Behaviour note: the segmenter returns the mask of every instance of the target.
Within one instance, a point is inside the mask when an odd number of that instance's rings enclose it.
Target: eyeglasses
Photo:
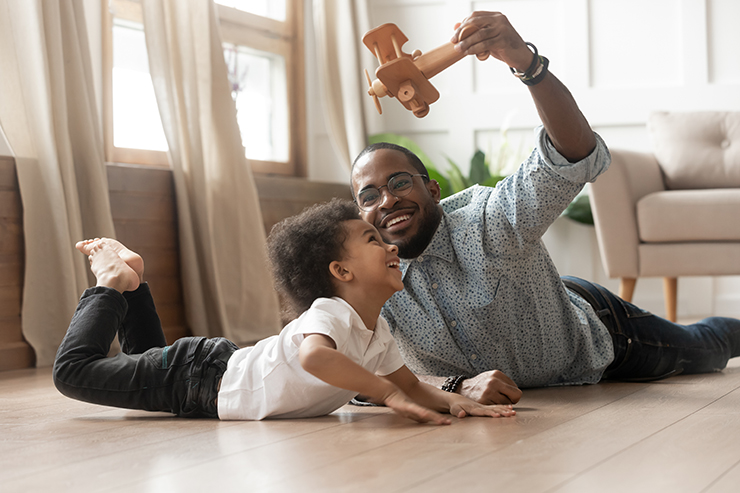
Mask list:
[[[366,188],[361,191],[356,198],[356,202],[359,208],[367,212],[373,211],[380,204],[382,196],[380,190],[385,187],[394,197],[402,197],[408,195],[413,188],[413,177],[422,177],[426,183],[429,179],[425,174],[413,174],[402,172],[390,178],[387,184],[377,188],[373,187]]]

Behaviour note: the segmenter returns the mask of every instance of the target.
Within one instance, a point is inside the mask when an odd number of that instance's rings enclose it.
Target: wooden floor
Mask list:
[[[183,420],[166,415],[106,408],[73,401],[55,392],[48,369],[0,372],[0,492],[56,491],[155,491],[159,492],[218,491],[339,491],[426,492],[430,491],[583,492],[740,492],[740,357],[721,374],[682,376],[651,384],[607,383],[591,386],[526,390],[513,419],[466,418],[443,428],[416,424],[393,415],[387,409],[346,406],[329,416],[314,419],[253,422],[220,422],[216,420]]]

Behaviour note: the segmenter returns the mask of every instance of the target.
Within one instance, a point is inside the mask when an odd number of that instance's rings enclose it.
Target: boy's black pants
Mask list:
[[[124,408],[170,412],[182,417],[200,418],[218,418],[216,401],[218,383],[226,368],[226,363],[238,346],[224,338],[184,337],[167,347],[159,318],[147,284],[142,283],[136,291],[121,293],[106,287],[91,287],[83,293],[68,330],[57,352],[53,372],[54,383],[61,393],[72,398],[97,404]],[[117,332],[122,352],[111,358],[106,356]]]

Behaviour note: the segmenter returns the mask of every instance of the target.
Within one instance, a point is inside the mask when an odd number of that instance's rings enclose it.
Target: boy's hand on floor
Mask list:
[[[426,423],[428,422],[439,425],[447,425],[452,423],[449,419],[436,412],[415,403],[400,390],[396,390],[387,396],[383,401],[385,405],[401,416],[414,420],[420,423]]]

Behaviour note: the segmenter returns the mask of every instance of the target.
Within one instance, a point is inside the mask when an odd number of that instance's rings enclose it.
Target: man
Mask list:
[[[687,328],[658,318],[620,299],[601,287],[573,277],[561,280],[540,238],[587,182],[592,181],[609,166],[610,156],[605,144],[592,130],[566,87],[548,71],[547,60],[531,50],[501,13],[476,12],[459,25],[452,41],[465,54],[488,53],[507,64],[529,88],[542,122],[535,150],[518,171],[494,188],[472,187],[440,203],[440,190],[416,156],[402,148],[381,144],[367,147],[353,163],[352,188],[363,218],[375,226],[385,241],[399,247],[405,289],[388,300],[383,311],[408,367],[427,382],[485,403],[516,403],[522,395],[520,387],[597,383],[603,378],[654,380],[679,373],[715,371],[724,368],[729,358],[740,355],[740,320],[712,317]],[[471,24],[479,29],[461,42],[457,38],[460,30]]]

